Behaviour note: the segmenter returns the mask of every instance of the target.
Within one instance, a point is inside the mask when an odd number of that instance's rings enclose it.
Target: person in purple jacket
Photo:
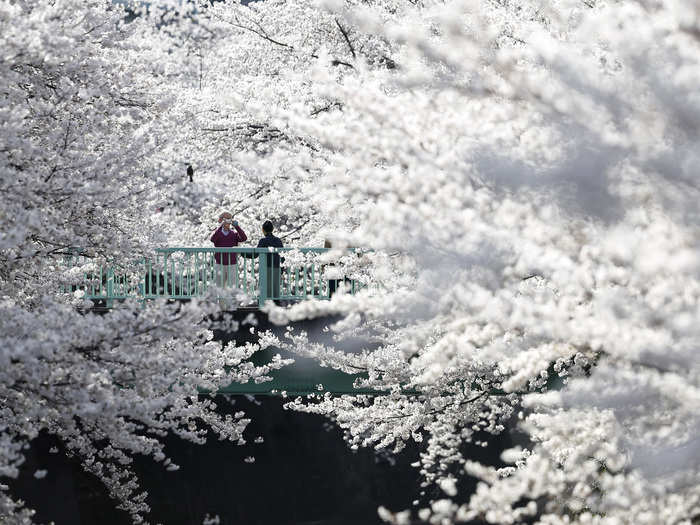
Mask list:
[[[220,248],[236,247],[239,242],[243,242],[247,240],[247,236],[229,212],[224,212],[219,216],[218,221],[221,225],[215,230],[210,239],[214,246]],[[235,253],[215,253],[214,257],[215,261],[216,282],[219,286],[224,287],[234,284],[236,282],[237,270],[237,257]]]

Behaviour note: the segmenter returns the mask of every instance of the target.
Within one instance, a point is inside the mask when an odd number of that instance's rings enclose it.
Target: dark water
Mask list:
[[[151,521],[172,524],[200,524],[207,513],[219,515],[222,524],[279,524],[336,525],[378,523],[376,509],[380,504],[396,510],[409,507],[418,490],[418,472],[408,464],[416,457],[412,454],[403,454],[397,458],[382,458],[367,450],[351,452],[343,442],[339,430],[329,427],[321,417],[284,411],[278,398],[265,397],[253,402],[239,398],[234,408],[244,410],[253,420],[248,430],[249,443],[243,446],[212,440],[204,446],[189,444],[176,439],[168,440],[167,451],[181,467],[180,471],[168,472],[158,465],[143,459],[136,464],[143,486],[149,493],[148,501],[152,508]],[[128,514],[113,510],[114,505],[98,481],[81,470],[78,462],[49,452],[53,439],[43,436],[34,443],[21,477],[12,486],[14,493],[38,511],[37,522],[54,521],[58,524],[130,524]],[[36,469],[49,469],[45,479],[36,480],[31,476]],[[259,434],[265,439],[261,445],[252,442]],[[243,461],[247,456],[255,456],[254,464]]]
[[[220,411],[229,412],[243,410],[252,421],[246,432],[247,444],[242,446],[212,439],[203,447],[172,438],[167,441],[166,451],[182,469],[170,473],[146,458],[138,458],[135,465],[152,510],[148,518],[151,523],[178,524],[201,524],[206,514],[219,516],[221,525],[362,525],[380,523],[376,509],[381,505],[396,511],[411,508],[414,500],[420,500],[421,507],[434,498],[445,497],[435,488],[421,494],[419,471],[409,465],[418,459],[419,446],[413,445],[397,456],[378,455],[372,450],[351,451],[344,442],[340,431],[319,416],[286,411],[278,397],[238,395],[226,398],[234,401],[233,405],[221,398]],[[82,471],[77,460],[49,452],[51,446],[61,446],[50,436],[40,436],[33,444],[19,479],[10,481],[11,492],[37,511],[36,522],[54,521],[57,525],[119,525],[131,523],[128,514],[117,510],[99,481]],[[508,434],[491,439],[488,448],[470,446],[463,449],[467,456],[497,465],[499,452],[512,444]],[[467,500],[474,487],[474,480],[461,476],[459,500]],[[252,340],[249,331],[239,335],[219,334],[220,339]],[[48,475],[40,480],[33,479],[36,469],[48,469]],[[256,457],[254,464],[243,461],[250,456]],[[262,436],[264,443],[253,443],[257,436]],[[262,319],[260,329],[267,326],[266,320]]]
[[[220,516],[221,525],[360,525],[380,523],[375,509],[381,505],[395,511],[412,508],[412,501],[417,498],[423,507],[430,499],[445,497],[435,488],[421,496],[417,469],[409,465],[418,458],[418,449],[414,445],[395,457],[377,455],[371,450],[350,451],[343,441],[340,432],[318,416],[284,411],[278,398],[265,396],[251,401],[240,397],[232,409],[245,411],[253,420],[247,431],[248,444],[241,446],[212,439],[204,447],[173,439],[168,440],[167,451],[182,469],[171,473],[149,460],[141,459],[135,463],[152,510],[148,518],[151,523],[178,524],[200,524],[207,513]],[[125,525],[131,523],[127,514],[117,510],[99,481],[82,471],[78,462],[62,455],[49,453],[49,448],[57,443],[51,438],[43,436],[34,442],[20,478],[11,483],[12,493],[37,510],[37,522],[44,523],[53,520],[58,525]],[[500,451],[511,445],[510,436],[504,435],[491,440],[489,448],[471,447],[466,451],[468,456],[497,464]],[[467,500],[474,488],[475,481],[462,475],[457,500]],[[45,479],[35,480],[31,475],[38,469],[49,469]],[[261,445],[252,442],[259,434],[265,439]],[[243,460],[252,455],[257,461],[249,464]]]

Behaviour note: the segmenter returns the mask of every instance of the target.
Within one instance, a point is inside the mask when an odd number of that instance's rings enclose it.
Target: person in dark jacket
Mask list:
[[[280,248],[283,247],[283,243],[280,238],[276,237],[273,233],[274,229],[273,223],[269,220],[267,220],[262,224],[262,229],[264,237],[259,240],[257,247],[276,247]]]
[[[219,217],[218,222],[222,225],[215,230],[210,239],[214,246],[218,248],[236,247],[239,242],[243,242],[247,240],[247,236],[229,212],[224,212]],[[219,286],[224,287],[235,284],[237,273],[237,259],[235,253],[214,253],[215,265],[216,281]]]
[[[281,273],[280,269],[281,257],[276,253],[267,255],[267,265],[268,279],[267,294],[270,299],[279,299],[280,295],[280,279]],[[270,220],[266,220],[262,225],[262,229],[264,236],[259,240],[257,248],[282,248],[283,244],[282,240],[273,234],[274,228],[273,224]]]

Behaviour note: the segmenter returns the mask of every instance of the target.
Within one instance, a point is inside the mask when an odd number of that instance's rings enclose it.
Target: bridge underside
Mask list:
[[[269,348],[254,354],[250,361],[259,366],[270,362],[275,354],[279,354],[283,359],[292,358],[295,362],[271,373],[272,381],[255,384],[252,380],[245,384],[233,383],[224,388],[218,390],[216,394],[231,395],[285,395],[291,397],[325,393],[359,395],[381,395],[386,393],[374,390],[353,388],[355,379],[362,378],[364,374],[349,374],[320,365],[313,359],[301,357],[278,348]],[[272,330],[280,337],[287,327],[278,326],[269,322],[265,313],[256,310],[246,309],[234,312],[234,318],[242,322],[251,312],[256,316],[258,324],[253,335],[245,324],[238,332],[215,331],[215,339],[224,342],[235,341],[238,346],[250,342],[257,343],[258,331]],[[330,317],[292,324],[297,328],[305,330],[312,339],[315,332],[320,334],[323,327],[336,321]]]
[[[347,374],[331,369],[321,367],[311,359],[294,357],[295,363],[271,373],[272,381],[257,384],[251,381],[245,384],[233,383],[226,387],[218,390],[216,394],[237,395],[272,395],[292,397],[301,396],[306,396],[313,393],[320,394],[327,392],[338,395],[344,394],[357,395],[363,394],[368,395],[383,394],[374,390],[353,388],[353,381],[360,376]],[[260,364],[271,359],[273,352],[261,352]],[[284,352],[280,351],[283,357],[287,357]]]

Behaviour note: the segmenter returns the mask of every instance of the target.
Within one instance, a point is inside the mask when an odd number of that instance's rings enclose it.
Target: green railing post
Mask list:
[[[297,250],[303,254],[318,254],[328,252],[326,248],[283,248],[277,249],[238,247],[230,249],[224,248],[156,248],[155,260],[145,257],[137,262],[137,277],[133,278],[117,266],[112,266],[108,263],[84,275],[83,283],[76,286],[85,290],[86,297],[105,301],[107,307],[111,308],[122,300],[134,296],[146,303],[147,299],[162,297],[170,299],[187,299],[201,295],[215,282],[214,253],[234,253],[238,255],[238,262],[243,264],[242,274],[229,275],[228,283],[254,297],[257,278],[257,305],[262,308],[266,301],[281,299],[295,301],[311,297],[327,299],[330,295],[329,280],[326,275],[326,267],[333,264],[304,261],[298,266],[288,261],[284,268],[274,264],[279,254]],[[348,282],[349,293],[356,293],[365,286],[354,279],[336,279],[334,280]],[[67,257],[66,265],[84,265],[84,257],[78,253]],[[99,277],[99,286],[93,281]],[[227,267],[229,273],[233,270]]]
[[[268,298],[268,282],[269,278],[267,265],[268,255],[267,250],[265,249],[259,251],[259,290],[258,305],[261,309]]]
[[[107,271],[106,280],[106,286],[107,292],[106,305],[104,305],[108,308],[113,308],[114,284],[114,271],[112,267],[109,267]]]

